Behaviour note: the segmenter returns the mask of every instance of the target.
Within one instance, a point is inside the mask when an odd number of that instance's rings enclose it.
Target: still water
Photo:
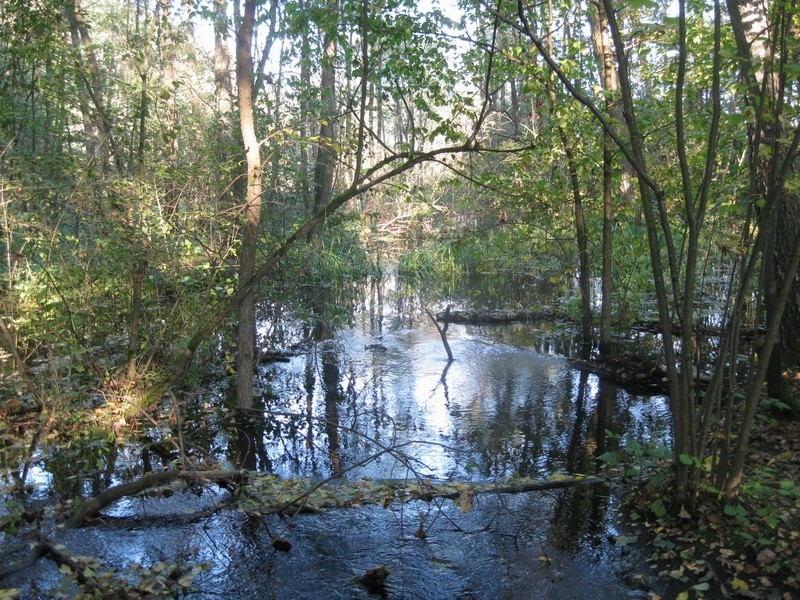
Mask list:
[[[630,440],[663,442],[669,431],[667,406],[663,398],[632,396],[571,367],[568,358],[576,345],[570,328],[552,323],[518,323],[500,326],[450,325],[446,332],[455,360],[449,364],[438,331],[419,305],[398,294],[391,279],[367,295],[349,324],[283,362],[265,363],[259,369],[254,424],[245,432],[219,417],[219,400],[212,395],[195,395],[186,400],[186,439],[217,459],[285,477],[412,478],[485,482],[517,475],[546,478],[558,473],[595,473],[597,456]],[[529,493],[476,496],[474,509],[464,514],[451,500],[422,501],[343,509],[296,517],[250,516],[231,510],[210,511],[200,519],[195,515],[224,498],[223,492],[179,492],[170,498],[122,500],[105,512],[108,522],[55,535],[72,553],[93,555],[120,569],[134,561],[149,567],[160,561],[212,562],[214,566],[194,580],[200,591],[186,595],[192,598],[376,598],[356,580],[367,570],[384,564],[393,571],[378,597],[418,599],[645,598],[647,591],[631,584],[643,570],[641,556],[618,542],[617,499],[609,486],[598,485]],[[39,561],[35,577],[44,588],[59,580],[54,566]],[[278,552],[269,543],[276,534],[292,542],[291,552]],[[138,471],[136,450],[126,449],[117,464],[128,461],[131,472]],[[31,571],[21,573],[13,584],[31,580]],[[45,465],[39,465],[39,477],[47,476]]]

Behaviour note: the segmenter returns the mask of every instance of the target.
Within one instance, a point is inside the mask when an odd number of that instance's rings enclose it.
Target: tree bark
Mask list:
[[[613,268],[612,254],[613,250],[613,142],[607,133],[603,131],[603,191],[601,297],[599,337],[599,355],[604,356],[611,355],[611,325],[613,284],[612,286]],[[606,93],[605,111],[609,115],[609,123],[623,123],[623,118],[619,106],[619,81],[614,67],[616,60],[609,30],[608,19],[601,1],[592,2],[594,10],[590,11],[591,36],[603,86]],[[631,185],[623,183],[627,190]]]
[[[227,42],[228,23],[225,8],[226,4],[225,0],[214,0],[213,6],[214,14],[214,54],[215,108],[222,122],[223,127],[230,124],[229,119],[233,106],[233,91],[231,77],[231,59]]]
[[[124,497],[134,495],[151,488],[169,483],[176,480],[182,480],[189,484],[195,484],[207,481],[231,483],[239,483],[247,480],[247,473],[243,471],[220,471],[166,471],[147,474],[136,480],[108,488],[93,498],[85,501],[78,506],[66,523],[67,528],[79,527],[85,520],[99,513],[103,508]]]
[[[123,176],[124,170],[121,155],[117,147],[110,123],[108,119],[105,105],[104,90],[99,64],[93,48],[93,43],[83,13],[80,0],[68,0],[64,5],[67,18],[72,31],[78,33],[72,37],[73,44],[79,41],[79,45],[75,48],[79,56],[83,56],[86,63],[87,76],[84,70],[84,65],[78,63],[78,68],[86,90],[91,99],[97,114],[96,124],[100,139],[99,160],[101,167],[105,168],[110,154],[117,174]],[[109,152],[104,148],[110,148]]]
[[[262,182],[260,147],[255,130],[252,60],[252,48],[255,17],[256,0],[245,0],[243,18],[237,35],[236,68],[240,118],[240,126],[247,166],[247,188],[244,209],[238,274],[240,283],[253,279],[260,230]],[[237,360],[237,407],[244,409],[252,408],[255,337],[255,295],[251,290],[239,301],[238,312]]]
[[[318,141],[314,180],[314,212],[318,212],[330,202],[332,195],[336,156],[335,137],[336,105],[336,89],[335,66],[337,55],[336,32],[336,24],[338,20],[338,0],[330,0],[326,9],[331,21],[324,35],[321,77],[320,82],[322,107],[320,112]]]

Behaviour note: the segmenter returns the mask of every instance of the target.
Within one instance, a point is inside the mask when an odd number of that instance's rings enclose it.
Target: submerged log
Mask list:
[[[563,320],[565,316],[552,313],[515,310],[495,309],[471,309],[467,310],[454,310],[436,313],[436,320],[445,323],[474,324],[500,324],[505,323],[550,320]]]
[[[640,357],[626,355],[601,357],[591,360],[583,360],[575,359],[571,362],[577,367],[597,375],[632,393],[640,395],[660,395],[668,393],[668,373],[663,367]]]

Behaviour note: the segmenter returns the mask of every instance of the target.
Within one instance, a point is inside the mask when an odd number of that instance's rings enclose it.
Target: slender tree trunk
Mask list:
[[[101,151],[102,140],[99,138],[97,125],[91,113],[90,104],[90,97],[84,85],[79,87],[79,103],[82,117],[84,136],[85,151],[88,156],[102,160],[100,153]],[[81,41],[76,22],[70,19],[70,29],[72,46],[76,49],[81,49]]]
[[[336,30],[336,23],[338,19],[338,0],[330,0],[325,11],[332,17],[324,36],[321,78],[320,82],[321,90],[322,110],[320,116],[318,141],[314,180],[314,213],[318,212],[330,202],[332,195],[336,156],[335,137],[336,105],[336,91],[335,64],[337,56]]]
[[[300,136],[301,140],[308,140],[309,114],[309,106],[308,99],[311,88],[311,82],[309,32],[307,26],[303,31],[301,40],[300,59],[300,91],[299,106]],[[301,187],[302,200],[308,214],[314,214],[314,203],[309,184],[309,159],[308,144],[301,142],[299,150],[300,155]]]
[[[68,0],[64,5],[67,18],[72,30],[77,32],[78,36],[73,36],[73,44],[80,39],[80,47],[75,48],[79,56],[83,56],[86,64],[85,69],[88,73],[88,77],[84,70],[84,65],[79,63],[78,66],[87,92],[97,113],[96,124],[101,142],[99,160],[101,167],[105,168],[110,153],[117,174],[122,176],[124,172],[121,154],[118,150],[107,115],[104,96],[104,87],[92,40],[84,18],[80,0]]]
[[[577,166],[572,146],[566,133],[554,114],[553,121],[556,125],[566,157],[573,198],[573,209],[576,237],[579,259],[578,281],[581,298],[581,334],[582,340],[580,356],[585,360],[590,357],[593,341],[593,323],[591,307],[590,286],[590,270],[588,252],[588,239],[583,208],[583,202]],[[550,92],[551,112],[556,112],[558,104],[554,88],[555,75],[551,73]],[[552,0],[548,0],[548,32],[554,22]],[[552,37],[548,33],[547,40],[548,50],[552,56]]]
[[[127,373],[128,379],[133,379],[136,374],[139,352],[143,302],[143,286],[147,265],[147,252],[139,234],[139,223],[141,216],[137,211],[135,206],[131,206],[128,212],[128,223],[131,233],[132,252],[130,269],[131,289],[131,300],[129,316],[128,366]],[[154,14],[149,25],[145,39],[142,62],[138,65],[141,82],[138,127],[138,145],[136,155],[137,174],[140,194],[144,192],[146,171],[145,173],[147,121],[149,110],[149,81],[152,45],[158,15]],[[145,199],[140,197],[140,204],[144,205]]]
[[[245,0],[242,20],[237,34],[236,55],[236,68],[240,118],[240,127],[247,164],[247,189],[241,233],[241,244],[238,273],[240,285],[253,279],[260,230],[262,181],[260,148],[255,129],[253,93],[252,48],[256,0]],[[238,310],[237,371],[237,407],[246,409],[252,408],[255,337],[255,298],[252,290],[240,300]]]
[[[178,155],[178,138],[177,134],[178,120],[175,83],[175,61],[176,57],[175,46],[171,16],[171,0],[159,0],[160,16],[160,45],[162,56],[162,83],[164,91],[168,94],[165,100],[163,109],[164,123],[166,127],[167,139],[162,149],[163,157],[169,165],[174,165]],[[169,195],[168,202],[171,206],[175,192],[171,188]]]
[[[689,472],[687,465],[676,459],[683,454],[693,456],[692,442],[694,438],[691,426],[693,408],[691,400],[682,395],[681,378],[672,335],[672,317],[670,294],[665,278],[665,271],[673,281],[673,296],[679,293],[679,283],[677,279],[677,265],[674,256],[674,247],[663,217],[664,210],[662,193],[650,179],[645,159],[644,145],[635,111],[633,88],[629,79],[628,59],[611,0],[603,0],[615,51],[623,110],[625,115],[628,133],[630,156],[637,169],[641,205],[645,220],[651,268],[654,278],[655,293],[660,325],[662,330],[664,358],[669,372],[669,394],[673,426],[676,484],[676,501],[678,505],[686,501],[689,494],[688,486]],[[668,271],[664,267],[662,256],[662,243],[659,237],[659,228],[665,237],[664,242],[667,247],[669,262]]]
[[[611,315],[613,287],[612,283],[613,271],[612,255],[613,251],[613,142],[608,134],[603,132],[603,208],[601,290],[601,300],[599,338],[599,355],[604,356],[611,354]],[[616,61],[607,18],[602,3],[598,1],[592,4],[594,10],[589,11],[592,33],[591,37],[600,72],[601,79],[606,95],[606,104],[605,109],[611,123],[622,123],[622,117],[618,102],[619,92],[619,81],[614,66]]]
[[[215,87],[215,108],[222,122],[223,129],[230,124],[230,114],[233,108],[233,91],[231,77],[231,59],[228,47],[228,26],[225,8],[226,4],[225,0],[214,0],[214,65]]]
[[[358,137],[356,150],[355,163],[353,178],[353,186],[357,184],[361,177],[361,171],[365,150],[365,138],[366,116],[370,68],[369,57],[369,4],[368,0],[362,0],[360,29],[361,35],[361,73],[360,100],[358,116]]]

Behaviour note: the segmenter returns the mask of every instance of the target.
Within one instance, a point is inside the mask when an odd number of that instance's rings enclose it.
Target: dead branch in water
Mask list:
[[[110,504],[124,497],[137,494],[145,490],[165,484],[175,480],[181,480],[189,484],[195,484],[203,482],[212,482],[232,484],[246,482],[249,475],[243,471],[218,470],[210,471],[166,471],[147,474],[136,480],[108,488],[96,496],[82,503],[74,512],[66,524],[67,529],[80,526],[86,518],[93,516]]]
[[[448,305],[444,313],[444,326],[439,325],[435,315],[432,314],[430,310],[426,308],[425,310],[429,317],[436,327],[438,331],[448,357],[448,362],[453,362],[454,358],[447,339],[446,333],[450,323],[448,319],[451,307],[451,305]]]

